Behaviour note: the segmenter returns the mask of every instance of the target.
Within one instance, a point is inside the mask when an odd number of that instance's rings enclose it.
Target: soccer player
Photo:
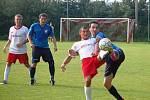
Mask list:
[[[112,44],[110,49],[108,50],[108,54],[106,55],[105,56],[103,59],[106,63],[104,78],[104,84],[105,88],[109,91],[110,94],[114,96],[117,100],[124,100],[122,96],[120,95],[116,89],[112,84],[112,82],[116,74],[118,69],[123,62],[125,58],[125,56],[123,50],[117,46],[113,44]],[[106,38],[104,38],[100,40],[100,42],[104,39],[108,39]]]
[[[105,58],[106,64],[104,78],[104,87],[108,90],[110,94],[114,96],[117,100],[123,100],[123,99],[120,95],[116,89],[112,84],[112,81],[114,78],[118,69],[123,61],[124,61],[125,57],[124,53],[122,49],[113,44],[112,45],[112,49],[113,50],[109,51],[109,54],[112,56],[107,56],[109,57]],[[97,44],[96,42],[95,51],[94,53],[97,55],[99,51],[98,46],[99,41],[104,38],[106,38],[106,35],[102,32],[98,32],[97,26],[98,28],[98,23],[94,22],[92,22],[90,23],[90,27],[89,29],[91,33],[91,36],[96,38]],[[115,57],[119,58],[116,60],[114,60]]]
[[[15,63],[17,59],[18,59],[20,63],[25,65],[29,70],[30,68],[30,66],[28,62],[28,58],[26,45],[27,39],[28,28],[27,27],[22,25],[23,16],[20,14],[16,14],[14,18],[15,25],[10,28],[9,33],[8,41],[7,42],[3,49],[4,52],[6,52],[7,47],[9,47],[9,51],[7,59],[7,61],[4,73],[4,79],[2,83],[3,84],[7,84],[8,82],[8,78],[10,70],[12,63]]]
[[[32,64],[30,73],[31,81],[31,85],[34,85],[35,84],[35,80],[34,78],[37,64],[40,60],[41,55],[43,59],[46,63],[47,61],[49,65],[49,71],[51,76],[50,81],[51,85],[55,85],[54,74],[55,74],[55,70],[53,57],[49,47],[48,41],[48,37],[51,37],[53,40],[54,47],[54,51],[58,51],[57,50],[56,40],[53,32],[51,26],[47,24],[47,21],[48,17],[46,13],[41,13],[39,16],[39,22],[32,24],[29,30],[28,38],[30,46],[31,46],[32,50]]]
[[[93,23],[92,21],[89,25],[89,30],[91,34],[91,37],[96,38],[96,43],[94,53],[96,55],[98,55],[99,51],[99,49],[98,44],[101,38],[106,38],[106,36],[102,31],[101,33],[98,29],[98,23],[93,21]]]
[[[93,23],[92,21],[89,25],[89,30],[91,34],[91,38],[92,37],[97,39],[97,37],[102,38],[100,37],[106,38],[106,35],[102,32],[98,30],[98,23],[93,21]]]
[[[72,47],[69,51],[69,54],[68,55],[63,62],[61,66],[62,71],[64,72],[66,69],[66,64],[68,64],[74,56],[75,56],[77,55],[73,52],[77,52],[79,54],[80,58],[80,59],[82,62],[82,70],[85,82],[84,90],[85,92],[86,100],[92,100],[91,95],[91,81],[93,77],[97,74],[97,68],[99,68],[102,64],[106,63],[102,60],[100,60],[98,56],[93,56],[92,53],[93,53],[96,41],[95,38],[90,38],[90,36],[89,29],[85,27],[81,27],[80,31],[79,32],[81,39],[81,41],[77,42],[74,43]]]

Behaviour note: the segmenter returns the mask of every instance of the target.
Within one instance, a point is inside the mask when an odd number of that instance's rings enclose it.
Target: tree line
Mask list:
[[[24,17],[23,24],[29,27],[30,27],[31,24],[37,21],[38,21],[38,15],[43,12],[47,13],[49,17],[49,22],[52,22],[55,28],[55,34],[57,39],[59,39],[59,35],[60,19],[62,17],[87,18],[87,17],[98,18],[112,18],[121,17],[119,18],[127,17],[133,19],[135,19],[135,0],[122,0],[122,2],[119,2],[115,1],[111,3],[104,2],[106,1],[104,0],[94,0],[96,1],[90,0],[1,0],[0,5],[0,39],[7,39],[10,26],[14,25],[13,24],[14,15],[18,13],[22,14]],[[139,25],[134,35],[135,40],[139,41],[148,39],[147,38],[148,22],[148,3],[144,0],[140,0],[138,3],[138,23]]]

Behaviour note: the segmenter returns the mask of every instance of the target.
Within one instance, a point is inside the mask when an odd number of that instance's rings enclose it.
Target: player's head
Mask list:
[[[98,23],[93,21],[93,23],[92,21],[89,25],[89,30],[92,36],[95,36],[98,31]]]
[[[84,26],[85,27],[81,27],[79,31],[79,34],[82,40],[86,40],[89,39],[90,35],[89,28]]]
[[[39,19],[40,25],[45,25],[47,21],[48,15],[46,13],[42,13],[39,15]]]
[[[14,18],[14,21],[17,26],[22,24],[23,16],[20,14],[16,14]]]

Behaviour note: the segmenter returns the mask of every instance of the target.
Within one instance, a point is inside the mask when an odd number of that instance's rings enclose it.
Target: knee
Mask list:
[[[38,63],[33,63],[31,67],[34,68],[36,68],[37,64]]]
[[[110,89],[111,87],[111,83],[106,81],[105,80],[103,84],[106,89]]]
[[[86,87],[90,87],[91,85],[91,77],[89,77],[91,76],[87,77],[85,81],[85,85]]]
[[[11,67],[11,64],[13,64],[8,62],[6,63],[7,67]]]
[[[54,60],[52,60],[48,62],[50,65],[54,65]]]
[[[23,64],[28,68],[30,68],[30,65],[28,64]]]

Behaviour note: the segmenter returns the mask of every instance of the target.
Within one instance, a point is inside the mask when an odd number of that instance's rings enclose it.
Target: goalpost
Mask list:
[[[133,32],[135,21],[131,19],[127,18],[61,18],[60,23],[60,41],[75,41],[80,39],[79,34],[78,35],[79,31],[79,30],[81,26],[87,25],[91,22],[94,21],[98,23],[99,24],[99,28],[101,32],[102,30],[111,40],[116,41],[126,41],[128,43],[131,41],[133,41]]]

